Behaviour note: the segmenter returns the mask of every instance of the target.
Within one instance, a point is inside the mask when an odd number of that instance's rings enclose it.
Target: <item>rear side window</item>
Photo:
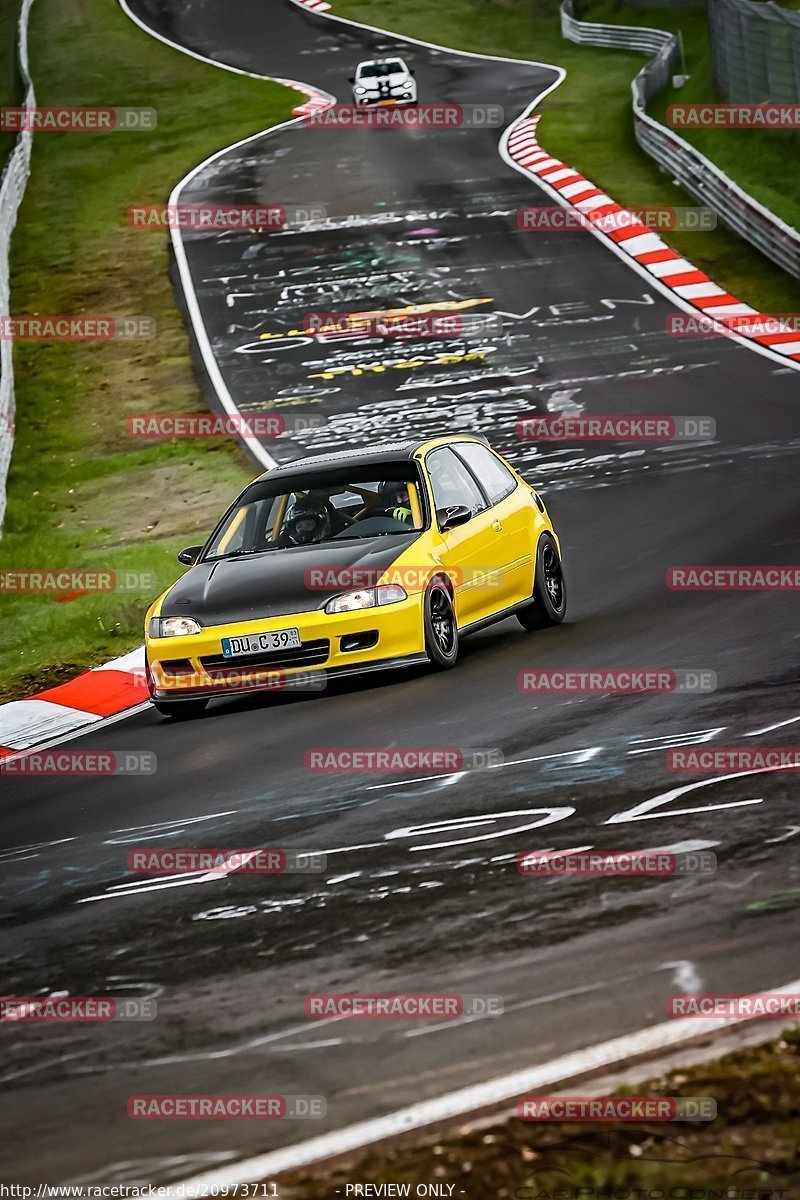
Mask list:
[[[490,504],[494,505],[514,491],[517,485],[517,480],[504,464],[486,447],[473,443],[458,443],[455,447],[456,453],[465,460],[481,484],[489,499]]]
[[[473,516],[487,507],[486,503],[474,479],[462,461],[446,446],[432,452],[426,457],[425,464],[429,474],[435,503],[435,509],[439,510],[462,505],[468,508]]]

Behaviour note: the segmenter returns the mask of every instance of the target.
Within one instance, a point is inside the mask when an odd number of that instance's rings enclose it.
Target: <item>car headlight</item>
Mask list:
[[[372,588],[350,591],[335,597],[326,603],[324,611],[330,614],[335,614],[371,608],[399,602],[408,598],[407,594],[402,586],[394,584],[388,584]]]
[[[357,86],[354,90],[356,95],[366,94],[367,90],[366,88],[361,86]]]
[[[198,621],[191,617],[179,616],[165,617],[151,617],[147,634],[152,638],[193,635],[201,633],[201,627]]]

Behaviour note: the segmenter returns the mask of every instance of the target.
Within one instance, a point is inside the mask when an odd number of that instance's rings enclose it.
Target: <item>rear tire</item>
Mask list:
[[[452,599],[446,585],[440,580],[433,580],[425,595],[424,611],[425,648],[432,666],[437,669],[448,669],[455,666],[459,651],[459,634]]]
[[[175,702],[152,701],[154,708],[162,715],[178,721],[192,719],[201,715],[208,703],[207,699],[192,700]]]
[[[543,534],[538,542],[534,580],[533,603],[521,610],[516,615],[521,625],[527,630],[534,630],[559,624],[563,621],[566,614],[567,600],[566,586],[561,562],[554,539],[548,534]]]

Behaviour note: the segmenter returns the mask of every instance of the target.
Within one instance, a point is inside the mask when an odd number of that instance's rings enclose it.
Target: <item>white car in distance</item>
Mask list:
[[[387,59],[367,60],[359,63],[354,76],[350,77],[350,81],[353,85],[353,99],[356,104],[365,105],[372,104],[385,105],[401,103],[417,103],[417,86],[413,77],[414,71],[410,69],[402,58],[396,57]]]

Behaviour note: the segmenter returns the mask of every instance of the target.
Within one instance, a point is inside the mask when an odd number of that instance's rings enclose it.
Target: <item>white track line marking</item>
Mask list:
[[[800,716],[796,716],[758,729],[745,734],[742,736],[751,737],[755,737],[765,733],[771,732],[775,730],[800,721]]]
[[[507,1102],[519,1096],[563,1085],[569,1081],[605,1070],[624,1067],[636,1059],[645,1059],[667,1050],[672,1050],[757,1018],[687,1018],[672,1020],[559,1057],[548,1062],[507,1074],[481,1084],[473,1085],[406,1107],[384,1116],[360,1122],[307,1140],[281,1150],[266,1153],[181,1181],[188,1185],[229,1186],[250,1183],[304,1167],[435,1123],[457,1118]],[[800,991],[800,979],[771,990],[780,994]]]

